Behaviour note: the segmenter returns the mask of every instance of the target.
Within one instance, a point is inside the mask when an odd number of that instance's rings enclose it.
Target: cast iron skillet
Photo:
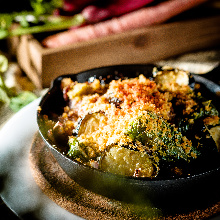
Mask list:
[[[113,199],[133,203],[144,203],[153,205],[153,206],[173,209],[175,207],[191,206],[203,202],[211,201],[211,199],[220,199],[220,160],[215,167],[200,173],[186,177],[165,179],[155,179],[125,177],[105,172],[85,166],[75,161],[73,161],[63,154],[53,146],[55,144],[48,137],[44,122],[44,115],[48,115],[51,118],[55,118],[63,112],[63,108],[66,104],[60,86],[61,80],[65,77],[69,77],[80,82],[85,82],[94,77],[105,80],[106,79],[110,80],[119,78],[123,76],[134,77],[143,74],[148,77],[152,77],[152,70],[155,65],[121,65],[117,66],[109,66],[90,70],[74,75],[63,75],[55,79],[50,89],[40,102],[40,110],[37,115],[37,120],[39,128],[39,131],[47,146],[51,151],[60,166],[72,179],[85,188],[102,195]],[[206,95],[209,98],[213,99],[219,111],[219,97],[217,97],[216,92],[220,91],[219,86],[204,78],[192,77],[191,81],[191,85],[198,80]]]

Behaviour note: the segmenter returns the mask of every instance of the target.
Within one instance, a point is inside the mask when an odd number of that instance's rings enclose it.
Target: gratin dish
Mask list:
[[[50,89],[40,102],[37,116],[37,120],[41,136],[61,167],[67,174],[72,179],[82,186],[94,192],[113,199],[133,203],[145,203],[156,207],[160,207],[168,209],[172,209],[176,207],[188,206],[188,207],[212,201],[220,199],[220,191],[219,187],[220,181],[220,160],[218,156],[214,165],[201,172],[184,177],[172,178],[159,178],[153,179],[141,177],[130,177],[122,176],[86,166],[76,161],[72,160],[56,148],[55,143],[48,138],[47,127],[45,124],[44,115],[46,115],[50,118],[55,118],[62,114],[63,109],[66,105],[60,85],[62,79],[68,77],[75,81],[82,82],[86,82],[92,77],[100,79],[106,79],[110,81],[113,79],[118,79],[124,76],[131,78],[136,77],[142,74],[148,78],[152,77],[152,71],[155,65],[120,65],[118,66],[110,66],[94,69],[71,75],[63,75],[55,79]],[[219,111],[219,98],[213,90],[206,85],[208,81],[204,78],[199,78],[199,82],[203,93],[209,100],[211,98]],[[190,81],[191,87],[197,82],[197,78],[191,75]]]

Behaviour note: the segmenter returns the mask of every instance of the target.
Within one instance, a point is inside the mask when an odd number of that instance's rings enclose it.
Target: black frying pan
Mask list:
[[[94,192],[110,198],[122,201],[134,203],[144,203],[153,205],[157,207],[162,207],[168,209],[193,206],[196,204],[202,204],[220,199],[220,159],[216,164],[216,165],[208,170],[203,171],[187,177],[164,179],[155,179],[124,177],[102,171],[88,167],[70,159],[53,146],[55,144],[47,137],[47,130],[45,127],[43,115],[47,115],[53,119],[55,118],[63,112],[63,108],[66,104],[60,87],[61,80],[65,77],[69,77],[80,82],[88,81],[90,77],[94,77],[105,80],[106,76],[110,76],[109,80],[116,79],[124,76],[133,77],[143,74],[148,77],[152,77],[152,70],[155,65],[120,65],[118,66],[111,66],[94,69],[83,72],[76,75],[64,75],[55,79],[50,89],[40,102],[41,111],[38,111],[37,119],[39,127],[39,131],[48,147],[51,151],[59,164],[66,173],[76,182],[86,188]],[[209,99],[213,99],[216,106],[219,111],[219,97],[215,94],[220,90],[219,86],[202,77],[193,77],[192,75],[190,82],[192,86],[198,80],[204,93]]]

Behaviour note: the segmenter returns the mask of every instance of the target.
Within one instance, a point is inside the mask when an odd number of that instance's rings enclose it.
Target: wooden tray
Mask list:
[[[195,19],[191,19],[175,21],[164,24],[147,27],[134,30],[97,39],[86,42],[83,42],[57,48],[44,48],[36,37],[32,35],[27,35],[11,39],[10,42],[12,48],[15,48],[15,52],[20,66],[33,82],[37,88],[48,87],[53,79],[59,75],[70,73],[77,73],[89,69],[108,65],[149,63],[168,58],[177,55],[196,50],[219,46],[220,44],[220,15],[216,15],[206,17],[202,17]]]

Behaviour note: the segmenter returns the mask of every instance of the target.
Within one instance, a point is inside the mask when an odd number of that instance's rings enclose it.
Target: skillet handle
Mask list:
[[[220,63],[219,65],[215,67],[215,68],[208,72],[204,74],[201,74],[201,77],[202,76],[207,79],[212,81],[219,85],[220,85]],[[200,75],[200,74],[192,74],[195,75]]]
[[[213,69],[209,72],[208,72],[205,74],[192,74],[196,82],[201,83],[206,86],[207,89],[214,93],[219,97],[220,97],[220,65],[219,65]]]
[[[196,82],[201,83],[206,86],[207,89],[213,93],[214,93],[218,96],[220,97],[220,85],[217,84],[210,80],[199,75],[194,74],[193,76]]]

